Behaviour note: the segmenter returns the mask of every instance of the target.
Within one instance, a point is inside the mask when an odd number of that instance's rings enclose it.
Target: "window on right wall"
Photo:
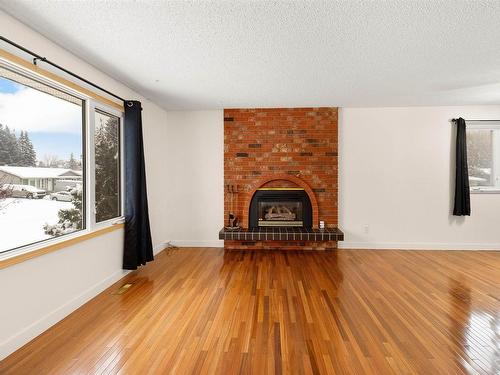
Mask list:
[[[467,151],[469,178],[471,192],[496,192],[500,193],[500,122],[479,122],[467,121]]]

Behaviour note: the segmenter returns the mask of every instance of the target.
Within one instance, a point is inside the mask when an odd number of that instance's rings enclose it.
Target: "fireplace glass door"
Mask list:
[[[263,188],[256,191],[251,201],[249,213],[249,228],[277,227],[311,228],[312,224],[312,212],[311,203],[307,194],[303,189],[280,189],[276,188],[272,189],[267,189]]]
[[[258,227],[271,226],[284,226],[303,227],[303,211],[302,202],[298,201],[260,201],[258,204]]]

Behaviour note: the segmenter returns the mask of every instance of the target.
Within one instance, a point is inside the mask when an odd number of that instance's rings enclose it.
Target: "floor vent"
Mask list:
[[[133,284],[129,283],[122,285],[114,294],[120,295],[125,293]]]

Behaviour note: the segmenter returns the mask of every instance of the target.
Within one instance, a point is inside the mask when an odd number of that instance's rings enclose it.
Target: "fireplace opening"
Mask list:
[[[257,190],[252,199],[250,204],[249,223],[249,228],[272,227],[291,227],[312,228],[312,211],[310,199],[305,191],[299,188],[263,188]]]

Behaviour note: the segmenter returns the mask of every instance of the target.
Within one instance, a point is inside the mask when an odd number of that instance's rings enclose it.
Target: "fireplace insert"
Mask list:
[[[310,199],[307,194],[303,189],[281,188],[264,188],[256,191],[250,203],[249,224],[249,228],[276,227],[295,227],[312,228],[312,211]]]

